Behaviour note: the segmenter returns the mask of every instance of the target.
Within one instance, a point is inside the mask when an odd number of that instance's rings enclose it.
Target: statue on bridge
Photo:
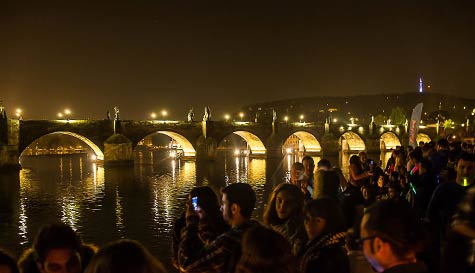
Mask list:
[[[187,118],[188,122],[193,122],[194,120],[194,115],[193,108],[191,108],[188,113]]]
[[[115,106],[114,109],[115,114],[115,118],[113,119],[117,120],[120,120],[120,112],[118,106]]]
[[[6,114],[5,109],[3,105],[3,101],[0,101],[0,118],[2,119],[6,119]]]
[[[207,105],[204,110],[205,112],[203,117],[203,121],[211,121],[211,116],[210,109]]]

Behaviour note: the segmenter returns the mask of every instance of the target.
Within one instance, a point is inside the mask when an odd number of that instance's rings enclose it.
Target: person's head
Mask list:
[[[361,163],[359,157],[356,155],[352,155],[350,158],[350,164],[359,165],[357,166],[361,165]]]
[[[82,249],[82,242],[78,234],[69,226],[61,223],[60,223],[43,226],[37,234],[33,244],[33,254],[39,271],[42,273],[65,272],[70,273],[78,273],[82,271],[82,263],[81,259]]]
[[[362,152],[359,152],[358,156],[361,163],[364,164],[365,164],[368,159],[367,153],[364,151],[360,151]]]
[[[409,153],[409,157],[413,164],[418,164],[423,158],[422,148],[416,147],[413,151]]]
[[[360,188],[363,198],[364,198],[366,202],[364,203],[373,203],[375,200],[375,195],[373,187],[368,185],[364,185]]]
[[[224,220],[230,225],[233,226],[238,225],[250,219],[253,211],[255,207],[256,199],[256,195],[254,191],[249,184],[243,183],[233,183],[222,189],[222,204],[221,208],[223,215]]]
[[[447,140],[445,139],[441,139],[437,141],[437,145],[436,146],[437,150],[448,150],[449,146],[449,144]]]
[[[291,253],[291,247],[289,243],[282,235],[271,229],[261,225],[258,225],[247,230],[243,236],[241,244],[242,248],[242,254],[240,259],[236,266],[236,273],[255,273],[266,272],[289,273],[297,272],[297,266],[295,257]]]
[[[100,249],[90,262],[85,272],[86,273],[162,273],[166,272],[161,263],[152,255],[149,252],[143,245],[136,241],[123,239],[111,243]]]
[[[428,160],[424,159],[419,162],[419,168],[418,172],[420,176],[421,175],[429,172],[432,168],[432,163]]]
[[[389,177],[389,182],[394,183],[398,182],[399,180],[399,173],[395,171],[391,173]]]
[[[384,174],[380,174],[377,181],[377,184],[379,188],[383,188],[388,182],[388,177]]]
[[[388,191],[387,193],[388,199],[397,199],[400,195],[400,191],[401,191],[400,187],[398,183],[390,183],[388,186]]]
[[[19,269],[18,268],[15,260],[11,255],[4,251],[0,249],[0,273],[19,273]]]
[[[292,164],[290,171],[290,182],[295,185],[298,184],[298,181],[304,180],[305,168],[303,164],[299,162],[296,162]]]
[[[420,224],[415,214],[407,202],[395,200],[382,200],[367,209],[362,219],[360,227],[360,242],[362,243],[363,253],[370,264],[379,272],[381,272],[398,264],[411,263],[416,262],[416,254],[420,249],[423,239]]]
[[[302,217],[303,206],[304,202],[304,198],[303,194],[300,189],[296,186],[291,184],[286,183],[282,183],[275,188],[272,193],[267,204],[263,219],[266,224],[270,225],[278,223],[286,220],[293,217]]]
[[[315,166],[313,158],[309,156],[304,156],[302,160],[302,164],[303,164],[305,169],[305,173],[308,177],[312,177]]]
[[[319,161],[317,164],[317,169],[321,170],[325,170],[326,171],[331,170],[332,167],[330,161],[327,159],[324,158],[320,160]]]
[[[307,203],[304,208],[304,223],[308,238],[312,240],[322,235],[334,232],[340,232],[345,230],[345,223],[343,213],[338,200],[330,198],[325,197],[312,200]]]
[[[475,155],[473,154],[466,153],[462,153],[459,157],[456,164],[456,182],[461,185],[465,186],[472,185],[475,181]]]
[[[217,197],[215,193],[210,187],[206,186],[197,187],[192,189],[189,195],[189,203],[193,197],[196,197],[197,202],[197,206],[196,211],[199,217],[200,217],[200,221],[210,221],[212,222],[221,217],[220,212],[220,205]]]

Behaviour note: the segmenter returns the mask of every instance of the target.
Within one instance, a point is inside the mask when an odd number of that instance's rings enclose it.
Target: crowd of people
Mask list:
[[[315,165],[313,158],[307,156],[292,165],[289,180],[276,186],[270,195],[260,222],[252,219],[257,195],[248,183],[235,183],[228,185],[218,195],[208,186],[194,188],[189,194],[184,211],[173,226],[172,263],[181,272],[227,272],[246,273],[269,272],[287,273],[412,272],[475,272],[475,159],[473,147],[440,140],[436,143],[423,143],[416,147],[396,147],[384,168],[362,152],[350,158],[349,175],[348,179],[326,159],[322,159]],[[118,240],[100,248],[83,243],[78,234],[65,224],[49,224],[39,231],[32,245],[17,261],[4,252],[0,251],[0,272],[45,273],[60,272],[79,273],[166,272],[159,260],[150,254],[141,243],[131,240]]]

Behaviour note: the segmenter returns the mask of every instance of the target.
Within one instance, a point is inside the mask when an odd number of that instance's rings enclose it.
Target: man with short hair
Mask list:
[[[256,194],[249,184],[243,183],[235,183],[225,187],[222,191],[222,204],[221,209],[224,220],[231,226],[230,230],[219,236],[207,246],[203,246],[199,238],[197,225],[192,221],[188,221],[188,218],[192,218],[195,213],[191,207],[186,211],[187,221],[187,225],[182,232],[182,242],[179,247],[178,254],[181,271],[186,272],[234,272],[235,267],[241,255],[241,240],[242,236],[247,229],[258,224],[250,220],[253,211],[255,207],[256,198]]]
[[[417,261],[416,254],[420,249],[422,245],[422,234],[420,225],[417,218],[407,203],[395,200],[384,200],[376,203],[367,210],[364,215],[361,222],[360,241],[362,244],[364,256],[377,272],[392,273],[404,272],[405,273],[421,273],[428,272],[427,268],[424,263]]]
[[[445,240],[445,236],[452,218],[455,213],[458,204],[463,198],[468,188],[474,184],[475,180],[475,156],[472,154],[464,153],[459,156],[455,167],[456,171],[456,176],[455,180],[441,184],[434,190],[428,206],[426,215],[427,219],[434,227],[439,229],[442,242]]]

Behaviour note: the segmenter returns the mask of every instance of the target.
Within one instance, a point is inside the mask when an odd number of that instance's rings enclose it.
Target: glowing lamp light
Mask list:
[[[224,117],[227,122],[230,118],[230,115],[229,114],[225,114]]]
[[[333,121],[335,123],[339,120],[336,118],[334,118]]]
[[[57,114],[58,118],[62,118],[63,116],[63,114],[61,113],[59,113]]]
[[[153,119],[155,119],[157,115],[156,116],[156,112],[155,114],[154,112],[150,114],[150,117]]]
[[[71,111],[69,109],[65,109],[64,112],[64,114],[69,115],[71,114]]]
[[[166,110],[162,110],[161,113],[162,116],[164,117],[168,115],[168,112]]]
[[[235,149],[234,154],[236,156],[238,156],[240,152],[238,149]]]
[[[286,151],[287,154],[291,154],[292,153],[292,149],[291,148],[287,148]]]
[[[97,160],[97,156],[96,155],[92,155],[91,154],[90,159],[93,161]]]
[[[284,118],[284,121],[286,121],[286,123],[289,119],[288,115],[287,117],[286,115]]]
[[[245,113],[241,112],[239,114],[240,119],[242,120],[244,116],[244,114]]]

